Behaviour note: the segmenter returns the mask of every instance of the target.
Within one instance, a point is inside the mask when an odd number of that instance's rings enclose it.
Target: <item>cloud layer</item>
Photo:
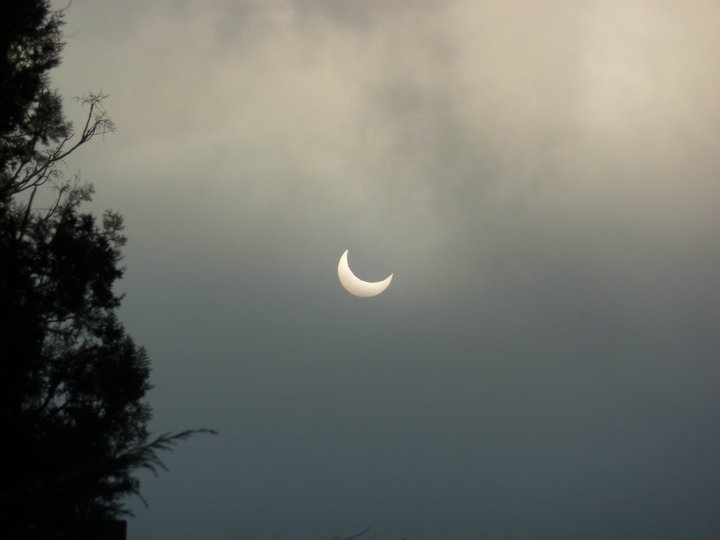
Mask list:
[[[107,105],[121,131],[72,161],[98,187],[97,207],[116,207],[128,220],[124,320],[137,341],[148,346],[155,370],[153,400],[158,430],[208,425],[223,432],[217,440],[193,440],[169,458],[172,474],[145,481],[150,511],[139,510],[132,527],[134,538],[327,538],[371,527],[377,538],[501,537],[670,538],[718,533],[718,467],[718,341],[720,253],[717,247],[720,110],[717,99],[720,10],[715,3],[577,2],[376,3],[138,2],[122,4],[75,2],[67,14],[68,46],[54,80],[68,98],[102,86],[112,96]],[[335,280],[335,261],[349,247],[355,272],[368,281],[396,273],[388,293],[366,302],[346,296]]]

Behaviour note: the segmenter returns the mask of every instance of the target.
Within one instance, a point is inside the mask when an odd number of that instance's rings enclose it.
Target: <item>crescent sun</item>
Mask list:
[[[393,273],[382,281],[374,282],[369,282],[359,279],[351,270],[348,263],[348,249],[341,256],[338,266],[338,273],[339,281],[346,291],[355,296],[365,298],[377,296],[386,290],[392,281]]]

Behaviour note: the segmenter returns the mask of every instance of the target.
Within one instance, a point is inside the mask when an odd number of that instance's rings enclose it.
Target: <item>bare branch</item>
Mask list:
[[[75,137],[75,133],[70,133],[62,138],[58,144],[42,157],[35,149],[38,140],[30,140],[31,150],[26,158],[20,161],[16,170],[11,178],[15,185],[11,193],[15,194],[44,185],[50,178],[60,174],[56,168],[59,163],[97,135],[103,135],[117,131],[115,125],[101,104],[108,96],[102,92],[96,92],[82,98],[76,98],[84,105],[90,105],[82,131],[74,144],[67,149],[66,145]],[[27,171],[27,167],[35,160],[34,166]],[[22,179],[18,180],[22,174]]]
[[[352,536],[345,539],[343,540],[353,540],[369,532],[370,528],[369,525],[366,529]]]
[[[20,226],[17,238],[19,241],[22,237],[27,226],[28,220],[31,212],[33,201],[37,191],[37,186],[35,186],[31,194],[29,199],[24,213],[23,220]]]
[[[58,188],[58,195],[55,202],[52,207],[51,206],[45,216],[40,220],[43,222],[48,222],[49,218],[53,216],[57,210],[59,206],[64,194],[68,191],[68,186],[67,184]]]

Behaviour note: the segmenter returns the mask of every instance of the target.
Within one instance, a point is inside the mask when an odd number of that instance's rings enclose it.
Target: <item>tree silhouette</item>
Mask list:
[[[0,3],[0,216],[0,506],[0,538],[64,538],[84,523],[95,523],[128,513],[122,501],[129,494],[139,495],[139,482],[132,474],[140,468],[165,468],[156,453],[203,429],[150,437],[147,425],[152,412],[144,397],[149,388],[150,365],[145,351],[126,334],[115,313],[121,300],[112,287],[122,275],[121,249],[125,242],[122,216],[109,210],[100,219],[81,211],[81,204],[90,200],[93,187],[64,177],[63,159],[95,137],[115,130],[103,107],[103,94],[92,94],[83,100],[88,115],[78,131],[64,117],[60,96],[49,88],[48,71],[59,63],[62,46],[62,12],[50,12],[48,0],[6,0]],[[41,209],[36,199],[41,192],[51,202]]]

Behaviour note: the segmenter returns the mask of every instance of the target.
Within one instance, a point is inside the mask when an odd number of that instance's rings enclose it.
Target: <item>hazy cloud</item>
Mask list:
[[[73,161],[98,188],[96,206],[120,209],[128,222],[125,322],[137,341],[147,345],[155,366],[153,402],[160,430],[207,425],[223,432],[217,440],[194,440],[170,457],[171,474],[145,482],[151,506],[130,525],[132,538],[328,538],[371,527],[375,538],[504,537],[669,538],[718,532],[718,381],[720,258],[716,237],[720,224],[718,62],[720,8],[712,2],[395,2],[190,2],[74,2],[67,15],[68,46],[54,81],[68,98],[102,86],[120,132]],[[335,281],[335,261],[349,247],[354,270],[369,281],[396,273],[388,293],[368,303],[348,297]]]

